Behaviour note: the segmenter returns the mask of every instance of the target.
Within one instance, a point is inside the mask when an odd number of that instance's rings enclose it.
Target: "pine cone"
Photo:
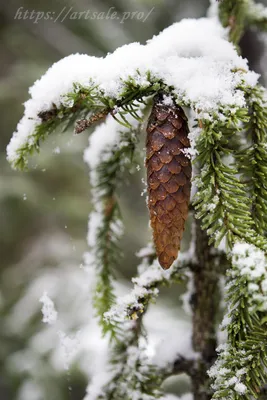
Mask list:
[[[177,257],[184,228],[188,213],[188,209],[190,197],[191,181],[191,173],[192,171],[190,159],[186,155],[184,150],[191,146],[188,137],[188,131],[187,119],[182,109],[174,104],[170,106],[163,103],[163,94],[155,95],[154,103],[147,127],[147,139],[146,143],[147,155],[146,163],[147,171],[148,193],[148,205],[150,213],[150,220],[157,254],[160,265],[165,269],[169,268]]]

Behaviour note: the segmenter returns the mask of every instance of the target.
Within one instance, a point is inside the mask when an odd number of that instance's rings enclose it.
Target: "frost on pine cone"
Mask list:
[[[168,105],[169,101],[164,101],[164,94],[155,95],[152,111],[148,121],[146,146],[147,154],[146,164],[147,168],[148,196],[148,205],[150,213],[150,221],[153,232],[155,246],[160,265],[165,269],[169,268],[177,257],[184,228],[187,217],[190,197],[191,181],[191,163],[185,150],[190,146],[188,135],[188,131],[187,119],[182,109],[174,104]]]

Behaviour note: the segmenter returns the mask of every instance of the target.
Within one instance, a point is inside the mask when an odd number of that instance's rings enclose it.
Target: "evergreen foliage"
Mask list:
[[[228,334],[228,339],[227,343],[221,346],[219,356],[215,364],[209,372],[215,381],[213,386],[215,390],[214,398],[237,399],[243,398],[250,399],[252,395],[255,399],[259,396],[263,382],[266,382],[266,353],[267,349],[266,334],[266,296],[265,292],[266,274],[266,261],[265,254],[254,246],[243,243],[237,242],[234,247],[232,253],[232,266],[228,273],[229,281],[226,288],[227,294],[228,310],[223,322],[224,329],[226,329]]]
[[[249,119],[246,128],[246,135],[245,140],[249,147],[246,146],[239,154],[239,163],[241,171],[244,171],[244,179],[248,184],[250,179],[251,188],[250,189],[252,200],[252,215],[256,229],[262,236],[266,236],[266,210],[266,175],[267,171],[266,167],[267,157],[266,159],[267,118],[265,94],[265,90],[261,87],[257,86],[247,94],[247,98],[249,114]]]
[[[137,140],[136,130],[130,129],[127,133],[123,132],[119,132],[119,141],[105,147],[104,143],[100,159],[91,173],[91,180],[95,209],[91,217],[97,220],[93,242],[88,244],[91,245],[91,260],[87,260],[87,264],[92,264],[97,272],[97,277],[94,301],[97,314],[100,318],[104,334],[110,331],[112,338],[115,334],[113,328],[103,317],[105,312],[111,307],[115,298],[113,291],[113,283],[114,273],[121,256],[121,251],[119,246],[119,242],[123,229],[120,210],[116,193],[121,181],[124,170],[128,168],[131,164],[133,160],[135,147]]]
[[[219,17],[221,22],[224,27],[229,27],[229,37],[230,41],[238,45],[239,42],[246,28],[251,26],[255,26],[261,30],[266,32],[267,24],[267,10],[262,4],[258,4],[253,0],[227,0],[225,1],[220,1],[219,8]]]
[[[183,254],[168,273],[161,271],[151,250],[145,255],[137,276],[133,279],[134,289],[125,299],[116,299],[113,284],[116,265],[121,253],[118,245],[122,232],[120,210],[116,193],[124,171],[131,168],[137,135],[143,116],[139,112],[141,104],[145,104],[147,98],[163,90],[180,106],[189,106],[193,112],[197,124],[192,132],[197,134],[192,144],[197,155],[194,160],[197,191],[194,199],[195,217],[201,220],[202,227],[210,237],[210,244],[216,247],[225,245],[223,250],[228,258],[226,297],[227,314],[223,322],[223,328],[227,334],[227,343],[219,347],[217,360],[209,372],[212,381],[213,397],[228,400],[239,400],[259,397],[263,385],[267,380],[267,345],[266,339],[267,283],[265,254],[267,250],[266,230],[267,216],[267,152],[267,112],[264,88],[239,82],[237,78],[245,72],[238,69],[232,71],[232,79],[238,81],[234,93],[241,93],[247,102],[243,105],[218,105],[217,110],[200,110],[197,103],[188,100],[190,96],[178,96],[173,86],[168,84],[148,71],[122,79],[120,93],[116,96],[107,96],[103,90],[92,81],[90,88],[75,84],[72,92],[67,96],[65,104],[39,114],[40,121],[27,143],[20,148],[17,159],[12,161],[15,168],[25,168],[27,155],[39,149],[39,142],[59,126],[67,125],[80,118],[75,131],[80,132],[109,113],[119,122],[117,130],[118,136],[114,142],[103,144],[98,162],[91,169],[91,181],[95,207],[90,222],[94,227],[94,239],[89,241],[91,253],[86,262],[96,269],[95,308],[104,332],[112,338],[110,364],[112,370],[106,383],[98,394],[91,395],[89,386],[87,398],[114,400],[124,399],[151,400],[163,396],[160,386],[167,374],[150,363],[145,350],[146,342],[142,322],[149,305],[157,296],[160,285],[185,281],[188,272],[195,274],[196,260],[195,248]],[[248,0],[222,0],[218,6],[218,14],[223,26],[229,26],[229,40],[238,45],[246,27],[254,25],[266,30],[266,10]],[[198,375],[207,364],[202,358],[190,371],[177,368],[172,371],[187,372],[198,385]],[[212,272],[218,280],[224,275],[224,271],[218,274],[216,269]],[[105,128],[107,136],[112,125],[107,121]],[[205,393],[200,400],[210,398],[209,392]],[[216,251],[211,247],[207,251]]]

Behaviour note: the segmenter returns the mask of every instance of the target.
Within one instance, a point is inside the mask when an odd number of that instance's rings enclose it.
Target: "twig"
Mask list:
[[[77,121],[76,124],[75,129],[75,133],[77,134],[81,133],[95,123],[103,119],[112,111],[110,108],[107,108],[93,115],[88,119],[82,119]]]
[[[197,360],[195,359],[188,359],[180,355],[177,356],[179,357],[175,361],[173,365],[172,375],[175,374],[179,374],[186,373],[188,376],[193,377],[195,376],[195,372],[197,365]]]

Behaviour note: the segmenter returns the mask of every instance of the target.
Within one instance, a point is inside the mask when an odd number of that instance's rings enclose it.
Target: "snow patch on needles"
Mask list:
[[[84,153],[84,161],[89,165],[90,171],[90,182],[92,186],[93,202],[95,210],[90,214],[88,226],[88,234],[87,238],[89,246],[93,249],[96,247],[98,235],[100,230],[103,226],[104,205],[102,200],[109,194],[107,192],[110,188],[111,182],[107,182],[107,186],[101,184],[101,172],[99,169],[102,163],[107,162],[113,158],[115,150],[123,149],[123,146],[128,147],[128,142],[123,141],[123,136],[127,129],[127,128],[119,124],[110,116],[108,116],[105,122],[98,126],[90,137],[88,147]],[[111,229],[118,238],[123,235],[123,226],[121,220],[117,219],[111,222]],[[126,160],[122,156],[119,162],[118,169],[122,167]],[[129,118],[133,127],[136,123],[136,120]]]
[[[88,244],[90,248],[90,253],[86,254],[85,262],[88,269],[94,269],[95,273],[95,289],[94,304],[101,323],[104,330],[110,330],[111,326],[108,325],[103,317],[104,311],[108,310],[113,303],[114,295],[114,278],[113,273],[121,257],[121,252],[119,246],[119,241],[124,231],[119,208],[116,197],[117,190],[122,180],[122,174],[124,170],[130,163],[135,145],[136,135],[134,128],[138,124],[137,120],[132,117],[127,115],[132,124],[130,129],[119,124],[110,116],[107,117],[105,122],[98,126],[95,131],[89,139],[89,145],[84,154],[84,159],[90,167],[90,180],[92,188],[92,192],[94,209],[89,217],[88,230]]]
[[[148,301],[157,297],[159,292],[158,286],[165,283],[167,284],[176,276],[181,276],[180,269],[185,265],[192,263],[191,250],[190,248],[188,252],[180,253],[179,260],[175,261],[171,269],[167,270],[163,270],[156,259],[151,262],[150,259],[154,257],[150,246],[140,250],[139,254],[143,259],[138,268],[138,276],[132,279],[134,287],[130,293],[122,297],[118,298],[116,304],[108,311],[104,314],[105,319],[112,324],[122,323],[130,317],[134,320],[138,318],[144,311]]]
[[[42,311],[43,317],[43,322],[51,325],[55,323],[57,320],[58,313],[57,312],[55,309],[54,303],[53,302],[49,297],[47,293],[48,292],[44,292],[42,296],[39,301],[43,304],[41,311]]]
[[[120,138],[120,131],[125,130],[123,126],[118,125],[118,123],[110,116],[108,116],[105,122],[98,126],[90,137],[89,142],[88,148],[84,151],[84,160],[89,166],[91,171],[95,171],[97,167],[102,161],[107,160],[110,156],[110,151],[115,144],[119,146]],[[92,182],[94,184],[94,176],[90,175]]]
[[[246,393],[247,389],[246,385],[245,385],[241,382],[237,382],[234,387],[234,389],[238,394],[242,395]]]
[[[209,376],[214,379],[214,383],[211,387],[220,393],[224,390],[227,392],[223,398],[224,399],[236,399],[236,393],[241,395],[247,393],[247,388],[245,384],[241,380],[245,378],[247,373],[247,368],[236,369],[236,367],[234,371],[229,368],[225,368],[225,362],[224,358],[219,358],[211,368],[208,372]],[[229,351],[229,345],[223,345],[221,350],[223,357],[227,358]],[[220,347],[216,350],[220,351]]]
[[[91,264],[97,263],[97,254],[96,254],[98,238],[99,234],[104,222],[104,205],[102,199],[105,195],[105,188],[99,185],[100,178],[98,169],[102,162],[108,161],[112,156],[114,147],[119,146],[120,140],[120,130],[124,129],[110,116],[108,116],[106,121],[97,127],[92,135],[90,136],[88,148],[84,151],[84,161],[89,165],[90,171],[90,182],[92,186],[92,190],[94,209],[89,216],[88,227],[88,233],[87,238],[88,244],[92,250]],[[117,221],[117,227],[113,226],[120,237],[123,232],[121,221]]]
[[[257,308],[258,310],[265,311],[267,310],[267,266],[265,254],[264,252],[253,245],[241,242],[239,242],[234,245],[232,252],[233,268],[232,275],[233,279],[241,275],[246,281],[249,294],[250,308],[251,310]],[[230,282],[229,287],[235,283]]]
[[[73,107],[73,100],[68,95],[75,92],[74,83],[88,89],[94,88],[95,98],[101,103],[100,97],[120,101],[123,97],[123,93],[128,82],[132,81],[141,89],[147,88],[160,80],[163,84],[173,88],[173,93],[182,104],[189,104],[203,112],[210,112],[217,111],[220,106],[231,107],[241,107],[245,105],[244,93],[237,88],[241,85],[254,86],[258,79],[258,75],[248,70],[247,62],[238,55],[233,45],[227,41],[227,31],[214,19],[203,18],[198,20],[192,19],[186,19],[172,25],[143,45],[136,43],[125,45],[103,58],[99,58],[78,54],[71,55],[54,64],[30,89],[31,98],[25,104],[25,113],[16,130],[7,149],[8,160],[15,166],[18,159],[20,150],[26,145],[33,146],[36,127],[43,124],[39,114],[45,111]]]
[[[241,241],[235,243],[231,252],[232,266],[228,272],[229,282],[226,286],[227,292],[227,310],[222,325],[222,329],[226,330],[228,334],[228,339],[227,343],[220,346],[217,350],[219,354],[214,366],[208,372],[210,376],[214,381],[212,386],[216,391],[214,397],[218,397],[216,394],[225,393],[223,398],[233,400],[237,398],[235,394],[242,395],[248,393],[248,395],[254,395],[254,388],[251,379],[247,379],[253,371],[258,376],[263,373],[265,367],[265,363],[259,363],[258,360],[265,356],[261,354],[263,351],[264,343],[263,339],[259,339],[255,333],[254,328],[250,321],[256,316],[258,323],[256,330],[262,330],[264,336],[264,328],[262,325],[265,321],[260,319],[260,315],[265,315],[267,308],[267,270],[266,257],[264,252],[253,245]],[[242,325],[242,329],[245,334],[243,338],[238,340],[238,347],[235,343]]]
[[[85,400],[97,400],[102,397],[103,399],[105,395],[103,388],[112,380],[113,375],[111,371],[102,371],[93,376],[91,381],[90,384],[87,389],[87,393],[84,399]]]
[[[114,306],[108,311],[104,315],[105,319],[111,323],[117,324],[118,323],[122,323],[130,317],[134,319],[138,318],[138,314],[143,313],[145,306],[145,299],[157,297],[159,290],[153,286],[160,282],[164,279],[164,275],[163,271],[156,260],[152,265],[149,266],[149,269],[138,277],[132,279],[134,286],[133,290],[128,294],[124,296],[119,298]]]

